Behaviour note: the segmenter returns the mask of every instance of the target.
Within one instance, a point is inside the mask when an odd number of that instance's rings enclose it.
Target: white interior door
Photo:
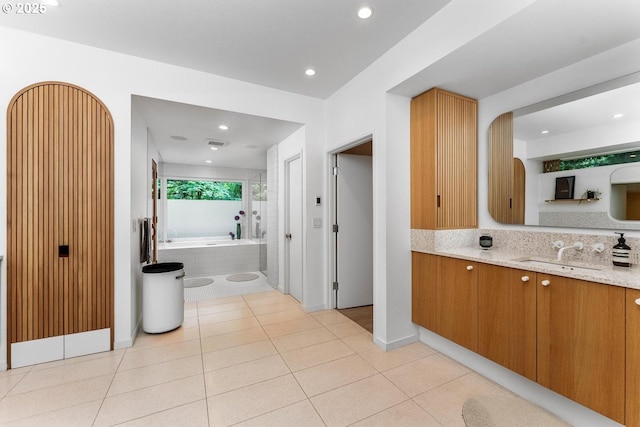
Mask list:
[[[336,266],[338,287],[337,296],[337,308],[348,308],[369,305],[373,304],[373,226],[372,175],[372,157],[363,155],[337,154],[336,217],[338,226],[336,252]]]
[[[286,224],[285,229],[286,261],[286,282],[289,293],[296,299],[301,302],[303,297],[302,292],[303,288],[302,247],[302,178],[301,159],[298,157],[286,163],[287,186],[286,197]]]

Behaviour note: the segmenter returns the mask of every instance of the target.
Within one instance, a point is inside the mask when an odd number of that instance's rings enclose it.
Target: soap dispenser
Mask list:
[[[624,233],[615,232],[620,235],[617,245],[613,246],[612,257],[613,265],[623,267],[630,267],[630,252],[631,248],[625,243]]]

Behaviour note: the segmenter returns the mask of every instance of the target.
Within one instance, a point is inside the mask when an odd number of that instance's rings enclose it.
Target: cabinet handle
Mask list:
[[[551,282],[549,281],[551,280],[542,280],[541,284],[544,286],[549,286]]]
[[[474,267],[471,265],[469,265],[465,268],[469,271],[473,270]]]
[[[639,298],[635,300],[635,303],[638,305],[640,305],[640,298]]]
[[[522,276],[521,280],[523,281],[521,282],[528,282],[530,280],[529,276],[525,276],[527,275],[523,276]]]

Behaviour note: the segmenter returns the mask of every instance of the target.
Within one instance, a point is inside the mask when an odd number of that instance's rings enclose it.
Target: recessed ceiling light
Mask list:
[[[59,6],[59,2],[56,0],[43,0],[41,1],[47,5],[55,7]]]
[[[211,150],[215,150],[213,151],[218,150],[218,147],[213,146],[212,145]]]
[[[206,160],[206,163],[212,163],[212,161],[210,160]]]
[[[187,139],[186,137],[178,135],[174,135],[170,136],[171,139],[179,141],[186,141]]]
[[[361,19],[367,19],[371,17],[373,13],[373,9],[370,6],[366,5],[365,6],[361,6],[357,11],[357,16]]]
[[[541,131],[541,134],[548,134],[549,132],[549,130],[545,130]]]
[[[309,68],[305,70],[305,74],[308,76],[314,76],[316,74],[316,70],[312,68]]]
[[[221,130],[227,130],[230,128],[226,125],[222,124],[223,125],[219,125],[218,128]]]
[[[618,114],[614,114],[612,117],[613,119],[617,119],[620,118],[624,116],[624,114],[620,113],[616,113]]]

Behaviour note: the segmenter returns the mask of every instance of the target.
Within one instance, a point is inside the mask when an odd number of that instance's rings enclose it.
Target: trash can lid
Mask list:
[[[164,263],[159,263],[143,266],[142,271],[144,273],[163,273],[175,271],[183,269],[184,267],[183,263],[179,262],[162,262]]]

